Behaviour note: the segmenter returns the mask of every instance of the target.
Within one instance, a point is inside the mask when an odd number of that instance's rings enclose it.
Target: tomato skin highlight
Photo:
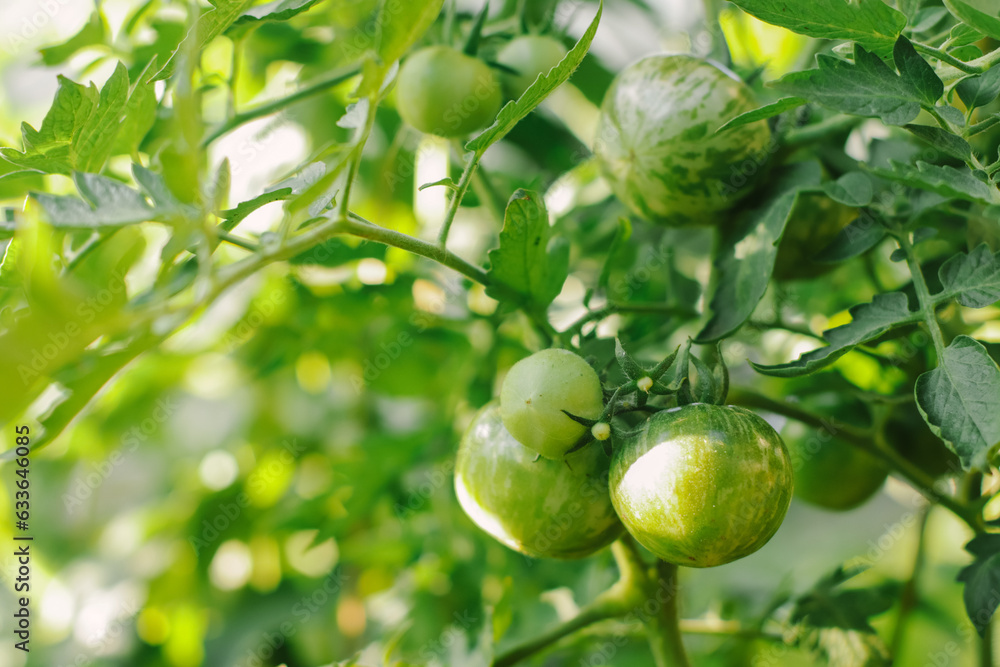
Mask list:
[[[622,526],[608,496],[608,471],[611,463],[599,446],[587,446],[560,461],[546,459],[520,444],[503,426],[498,404],[494,401],[480,410],[464,435],[458,453],[455,472],[455,491],[462,509],[480,528],[511,549],[536,558],[576,559],[586,557],[607,546],[621,534]]]
[[[523,445],[549,459],[561,459],[580,439],[588,431],[587,427],[569,418],[563,411],[589,419],[598,419],[603,409],[603,395],[599,377],[583,358],[567,350],[553,348],[543,350],[517,362],[509,371],[501,388],[500,403],[503,422],[508,431]]]
[[[604,98],[594,151],[615,195],[632,211],[647,219],[671,225],[718,224],[726,217],[721,215],[748,194],[764,170],[773,147],[769,125],[761,120],[715,135],[716,130],[734,117],[758,107],[751,90],[731,73],[703,59],[685,55],[653,55],[627,66],[615,79]]]
[[[491,123],[499,111],[502,99],[500,82],[493,70],[482,61],[446,46],[431,46],[419,50],[410,55],[400,69],[396,93],[398,112],[405,122],[424,133],[445,137],[460,137],[482,128]]]
[[[844,511],[856,508],[874,496],[882,487],[888,475],[888,469],[874,456],[850,444],[831,437],[824,439],[816,436],[812,430],[798,422],[790,422],[781,431],[790,455],[794,472],[795,497],[812,505],[835,511]]]
[[[627,530],[641,544],[666,562],[693,567],[711,567],[731,562],[759,550],[780,527],[789,506],[793,489],[792,465],[782,439],[766,421],[742,407],[694,404],[656,413],[614,452],[609,487],[613,504]]]
[[[518,99],[541,74],[545,74],[561,61],[567,54],[565,46],[558,40],[552,37],[535,35],[523,35],[512,40],[497,53],[497,62],[516,70],[518,74],[503,73],[501,77],[505,94],[512,99]]]

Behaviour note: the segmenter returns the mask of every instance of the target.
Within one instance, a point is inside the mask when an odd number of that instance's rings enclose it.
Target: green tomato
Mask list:
[[[837,265],[815,262],[814,257],[834,240],[838,233],[857,217],[857,211],[818,193],[802,193],[793,208],[781,240],[773,275],[779,280],[809,279],[823,275],[834,269]]]
[[[506,73],[501,76],[504,90],[508,97],[515,99],[519,98],[541,74],[545,74],[559,63],[568,52],[560,41],[552,37],[535,35],[525,35],[516,38],[505,45],[497,55],[497,62],[519,72],[517,75]]]
[[[445,46],[430,46],[413,53],[405,62],[399,72],[396,96],[398,110],[404,121],[423,132],[444,137],[459,137],[479,129],[492,122],[499,110],[502,99],[499,81],[491,68],[480,60]]]
[[[790,455],[794,472],[795,496],[801,500],[826,509],[843,511],[855,508],[869,499],[883,486],[889,472],[879,459],[855,446],[831,437],[823,437],[799,422],[791,421],[781,430]]]
[[[588,446],[566,457],[565,461],[555,461],[542,458],[522,445],[503,427],[498,404],[494,401],[479,412],[463,437],[457,457],[455,476],[456,495],[463,510],[480,528],[511,549],[536,558],[583,558],[608,545],[621,534],[622,528],[608,495],[608,473],[610,462],[599,446]]]
[[[598,419],[603,409],[603,393],[598,375],[584,359],[565,349],[547,349],[519,361],[509,371],[502,385],[500,398],[501,412],[504,426],[520,443],[547,458],[560,459],[574,446],[587,431],[587,427],[569,418],[563,411],[589,419]]]
[[[757,415],[741,407],[694,404],[656,413],[614,452],[610,478],[611,500],[626,529],[640,543],[666,562],[694,567],[712,567],[733,561],[759,550],[779,528],[789,506],[793,489],[792,467],[785,445],[771,426]]]
[[[749,192],[764,168],[771,144],[770,127],[762,120],[716,135],[715,131],[734,117],[758,107],[751,90],[732,73],[702,59],[685,55],[654,55],[630,65],[617,76],[604,98],[594,151],[616,196],[629,208],[645,218],[674,225],[720,223],[724,213]]]

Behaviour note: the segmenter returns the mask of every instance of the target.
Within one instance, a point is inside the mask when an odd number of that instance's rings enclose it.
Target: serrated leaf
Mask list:
[[[853,221],[839,232],[830,244],[814,257],[815,261],[823,263],[838,263],[865,253],[885,238],[887,231],[871,213],[866,213]]]
[[[99,92],[93,84],[86,87],[60,76],[56,95],[40,129],[36,131],[30,125],[22,124],[23,152],[11,148],[0,148],[0,156],[17,166],[50,174],[69,174],[73,171],[98,173],[114,151],[118,137],[129,109],[130,92],[128,75],[125,67],[120,61],[111,76]],[[133,90],[141,97],[152,92],[145,87],[137,85]],[[148,102],[141,106],[149,114]]]
[[[930,106],[934,106],[944,93],[944,85],[931,65],[918,54],[910,41],[901,35],[897,40],[893,50],[893,60],[902,78],[906,80],[922,98],[923,102]]]
[[[802,2],[795,0],[733,0],[733,3],[748,13],[768,23],[786,28],[794,32],[821,39],[848,40],[859,43],[869,50],[886,56],[891,53],[894,43],[906,24],[906,16],[878,0],[859,0],[855,2],[844,0],[818,0]]]
[[[619,339],[615,338],[615,356],[622,371],[629,380],[636,380],[648,376],[648,372],[626,352]]]
[[[716,130],[716,134],[744,125],[773,117],[792,109],[797,108],[808,103],[808,100],[798,97],[786,97],[756,109],[741,114],[726,123]]]
[[[994,39],[1000,40],[1000,12],[994,4],[991,14],[980,10],[976,5],[983,7],[985,3],[972,3],[961,0],[944,0],[945,6],[955,17],[977,30]]]
[[[870,588],[845,588],[840,585],[859,573],[860,569],[839,569],[820,580],[813,590],[797,598],[789,619],[796,624],[794,641],[825,658],[831,667],[887,667],[892,663],[888,651],[871,625],[869,619],[890,609],[898,597],[898,586],[892,583]]]
[[[171,76],[176,66],[179,54],[189,50],[194,52],[201,53],[207,45],[226,30],[238,19],[247,12],[254,3],[254,0],[210,0],[212,7],[203,12],[198,18],[194,27],[186,35],[159,72],[153,77],[152,81],[164,80]]]
[[[523,298],[529,306],[543,311],[559,293],[568,274],[569,246],[562,238],[553,236],[543,198],[536,193],[519,189],[512,196],[507,205],[503,227],[500,233],[500,247],[489,252],[490,268],[488,272],[491,286],[487,287],[487,294],[501,300],[505,297],[503,288],[494,287],[496,283],[515,292]]]
[[[950,258],[939,268],[939,277],[944,290],[934,297],[936,301],[955,299],[963,306],[973,308],[983,308],[1000,300],[1000,252],[993,254],[987,244],[983,243],[968,254],[960,253]]]
[[[716,288],[710,304],[712,317],[698,336],[698,342],[715,341],[732,334],[747,320],[766,291],[778,251],[777,244],[782,235],[799,193],[804,188],[814,187],[821,180],[820,167],[816,162],[792,164],[774,176],[774,183],[758,207],[746,210],[732,230],[722,241],[722,249],[715,262]]]
[[[963,597],[967,613],[978,633],[982,636],[989,625],[1000,601],[995,592],[1000,589],[1000,534],[979,534],[965,545],[965,549],[974,556],[974,562],[961,570],[957,579],[965,584],[963,593]]]
[[[917,405],[931,429],[957,455],[966,469],[983,469],[991,449],[1000,442],[1000,369],[982,344],[968,336],[960,335],[946,348],[937,368],[918,377],[915,387]]]
[[[121,154],[134,155],[137,151],[143,140],[155,123],[158,104],[155,93],[155,86],[148,81],[152,73],[156,71],[156,57],[154,56],[133,84],[123,111],[123,119],[119,127],[112,154]]]
[[[963,102],[970,109],[984,106],[990,103],[1000,95],[1000,67],[992,67],[986,73],[965,78],[957,84],[956,91]]]
[[[406,52],[427,30],[440,14],[444,0],[408,0],[404,2],[389,0],[381,0],[377,22],[380,28],[377,43],[377,52],[383,63],[389,65],[400,59]]]
[[[826,331],[821,335],[828,345],[806,353],[793,362],[774,365],[763,365],[751,362],[751,366],[761,374],[779,377],[796,377],[813,373],[831,364],[858,345],[877,338],[897,327],[922,321],[922,314],[910,310],[907,296],[899,291],[885,294],[877,294],[870,303],[857,305],[849,309],[852,319],[850,323]]]
[[[55,227],[70,229],[87,229],[96,230],[111,229],[127,225],[165,218],[169,212],[152,207],[141,193],[118,181],[100,175],[75,172],[73,178],[83,199],[71,196],[60,196],[43,193],[30,193],[41,206],[49,223]]]
[[[547,73],[541,74],[517,100],[509,102],[502,108],[494,123],[466,145],[466,149],[481,154],[494,144],[502,139],[525,117],[529,114],[558,86],[567,81],[583,60],[587,53],[595,35],[603,13],[603,4],[604,0],[600,0],[597,12],[588,28],[577,43],[558,64]]]
[[[823,191],[833,200],[848,206],[856,208],[866,206],[871,203],[874,191],[871,180],[867,175],[861,172],[849,172],[836,180],[823,183]]]
[[[818,69],[790,73],[769,85],[782,93],[810,100],[841,112],[868,117],[876,117],[891,125],[903,125],[915,119],[921,110],[922,96],[910,81],[897,74],[878,56],[856,44],[853,63],[842,59],[822,54],[817,57]]]
[[[978,179],[967,169],[959,169],[949,166],[940,166],[918,161],[914,167],[894,160],[890,160],[891,169],[877,168],[871,170],[875,175],[916,188],[933,192],[949,198],[955,198],[988,205],[1000,202],[1000,196],[994,187]]]
[[[910,132],[946,155],[951,156],[964,162],[972,160],[972,149],[969,143],[960,137],[939,127],[909,124],[904,126]]]

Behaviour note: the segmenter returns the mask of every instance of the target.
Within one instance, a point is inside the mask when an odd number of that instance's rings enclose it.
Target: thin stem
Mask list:
[[[917,541],[910,575],[903,587],[900,596],[900,609],[897,616],[890,644],[890,654],[897,657],[904,643],[906,623],[913,610],[917,608],[919,601],[918,580],[925,558],[925,537],[929,512],[925,508],[921,513],[917,531]]]
[[[338,198],[338,210],[340,218],[347,218],[352,190],[359,171],[362,160],[364,149],[375,123],[377,106],[377,97],[373,95],[367,99],[368,105],[365,123],[358,136],[349,160],[348,171],[342,192]]]
[[[207,136],[202,142],[202,148],[206,147],[220,137],[238,127],[255,119],[272,114],[286,107],[337,86],[357,75],[360,71],[360,66],[350,66],[336,71],[332,76],[300,90],[292,94],[264,104],[252,109],[236,114]]]
[[[930,294],[927,284],[915,254],[913,246],[906,231],[896,235],[897,242],[906,255],[906,260],[912,276],[913,282],[924,319],[932,338],[939,361],[943,359],[945,348],[944,338],[937,320],[934,301]]]
[[[252,252],[256,252],[260,249],[259,245],[243,238],[222,230],[216,230],[215,234],[219,240],[224,241],[238,247],[248,250]]]
[[[981,70],[976,67],[958,59],[942,50],[928,45],[917,42],[913,42],[914,50],[937,59],[959,70],[969,74],[978,74]]]
[[[657,589],[661,587],[668,591],[667,600],[662,603],[660,613],[647,620],[647,625],[649,632],[648,638],[655,662],[658,667],[690,667],[684,648],[680,629],[677,603],[678,595],[677,578],[678,566],[658,560],[656,570],[659,580],[656,584]]]
[[[783,144],[787,146],[802,146],[825,140],[830,137],[848,133],[864,121],[862,117],[850,115],[840,115],[831,117],[820,122],[789,130],[784,136]]]
[[[981,121],[972,125],[968,126],[963,134],[967,138],[986,131],[1000,123],[1000,113],[992,115]]]
[[[469,158],[455,192],[454,193],[440,231],[438,238],[438,244],[442,249],[446,246],[451,227],[464,198],[469,189],[472,178],[478,166],[482,154],[478,152],[473,152]]]
[[[509,667],[538,653],[550,647],[569,635],[574,633],[581,629],[598,622],[619,616],[618,611],[596,601],[580,611],[578,615],[553,627],[537,637],[520,644],[497,657],[494,663],[494,667]]]

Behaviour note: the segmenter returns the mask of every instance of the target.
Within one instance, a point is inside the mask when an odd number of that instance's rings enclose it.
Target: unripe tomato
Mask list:
[[[598,419],[603,409],[603,396],[600,381],[596,373],[585,360],[572,352],[560,349],[547,349],[519,361],[510,369],[501,388],[500,403],[503,422],[508,431],[523,445],[549,459],[561,459],[587,431],[587,427],[569,418],[563,411],[589,419]]]
[[[626,529],[640,543],[666,562],[694,567],[716,566],[742,558],[761,548],[780,527],[789,505],[793,489],[792,465],[782,439],[766,421],[742,407],[693,404],[654,414],[636,434],[629,436],[613,455],[610,482],[611,500]]]
[[[430,46],[413,53],[404,63],[399,73],[396,95],[398,111],[405,121],[420,131],[444,137],[459,137],[482,128],[492,122],[499,110],[502,99],[499,81],[491,68],[478,59],[446,46]]]
[[[813,258],[831,243],[840,231],[857,217],[857,211],[818,193],[803,193],[792,210],[781,241],[775,264],[774,277],[780,280],[805,279],[818,277],[834,269],[836,265],[816,262]]]
[[[790,455],[794,474],[795,496],[801,500],[831,510],[847,510],[857,507],[869,499],[883,486],[889,472],[879,459],[855,446],[831,437],[824,438],[799,422],[791,421],[781,430]]]
[[[656,55],[642,59],[623,70],[613,82],[604,99],[594,151],[616,196],[634,212],[648,219],[677,225],[718,223],[721,214],[747,194],[765,166],[771,135],[767,122],[759,121],[715,135],[717,129],[741,113],[758,108],[751,90],[732,73],[702,59],[686,55]]]
[[[560,41],[552,37],[535,35],[523,35],[512,40],[503,47],[497,55],[497,62],[517,71],[517,75],[506,73],[502,75],[503,88],[508,97],[518,99],[540,75],[546,73],[561,61],[568,51]]]
[[[456,462],[455,487],[459,502],[466,514],[483,530],[510,548],[533,557],[562,558],[579,558],[587,556],[611,543],[623,530],[608,495],[608,471],[610,462],[599,446],[589,446],[571,454],[562,462],[545,459],[520,444],[503,426],[498,405],[494,401],[479,412],[463,437]]]

